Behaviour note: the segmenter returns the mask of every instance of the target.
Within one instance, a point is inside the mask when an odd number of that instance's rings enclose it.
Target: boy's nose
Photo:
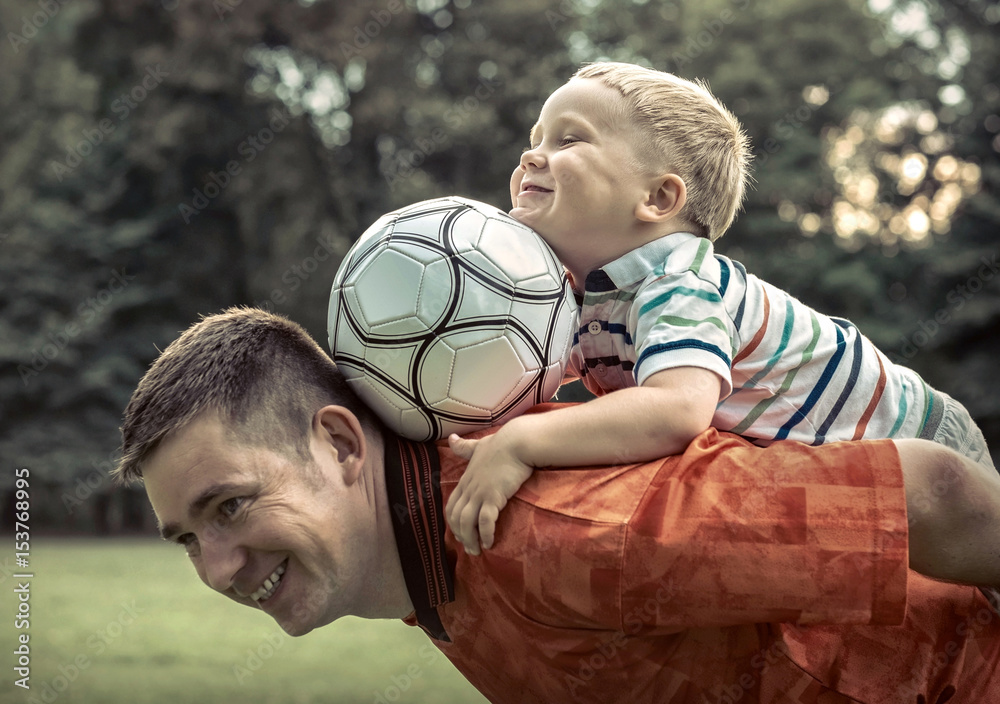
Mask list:
[[[520,164],[522,168],[526,169],[529,164],[535,168],[543,168],[545,163],[545,158],[538,149],[528,149],[522,153]]]

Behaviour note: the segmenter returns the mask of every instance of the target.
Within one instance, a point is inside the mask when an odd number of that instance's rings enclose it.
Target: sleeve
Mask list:
[[[704,276],[689,270],[676,273],[667,273],[646,283],[638,292],[631,310],[630,328],[636,331],[635,338],[637,360],[634,371],[637,385],[642,385],[652,374],[666,369],[687,366],[703,368],[716,373],[722,381],[720,400],[733,392],[731,366],[737,345],[737,330],[724,304],[719,288]]]
[[[582,378],[581,369],[581,363],[582,357],[580,354],[578,345],[574,344],[571,349],[564,374],[561,384],[566,384]]]
[[[761,449],[740,438],[710,429],[694,440],[678,463],[665,462],[631,518],[623,561],[622,604],[623,631],[629,634],[648,631],[670,633],[689,628],[775,622],[804,625],[899,624],[905,613],[908,564],[906,506],[898,454],[891,441],[836,443],[815,447],[784,441]]]

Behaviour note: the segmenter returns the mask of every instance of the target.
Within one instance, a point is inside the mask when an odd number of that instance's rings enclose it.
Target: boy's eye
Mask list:
[[[573,136],[565,136],[560,141],[560,146],[564,146],[570,144],[580,141],[579,139]]]

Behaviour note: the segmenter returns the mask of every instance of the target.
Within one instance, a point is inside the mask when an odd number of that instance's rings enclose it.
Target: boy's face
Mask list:
[[[525,151],[511,178],[512,216],[540,234],[575,276],[586,274],[630,250],[636,243],[629,235],[638,223],[635,213],[636,207],[648,198],[653,173],[642,168],[636,157],[634,127],[620,116],[628,113],[619,92],[594,79],[573,79],[553,93],[544,104],[538,121],[532,130],[530,148]]]

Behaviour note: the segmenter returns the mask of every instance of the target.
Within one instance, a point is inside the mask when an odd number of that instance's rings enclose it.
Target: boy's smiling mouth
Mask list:
[[[538,193],[548,193],[552,192],[551,190],[531,183],[521,184],[521,189],[519,195],[527,193],[537,192]]]

